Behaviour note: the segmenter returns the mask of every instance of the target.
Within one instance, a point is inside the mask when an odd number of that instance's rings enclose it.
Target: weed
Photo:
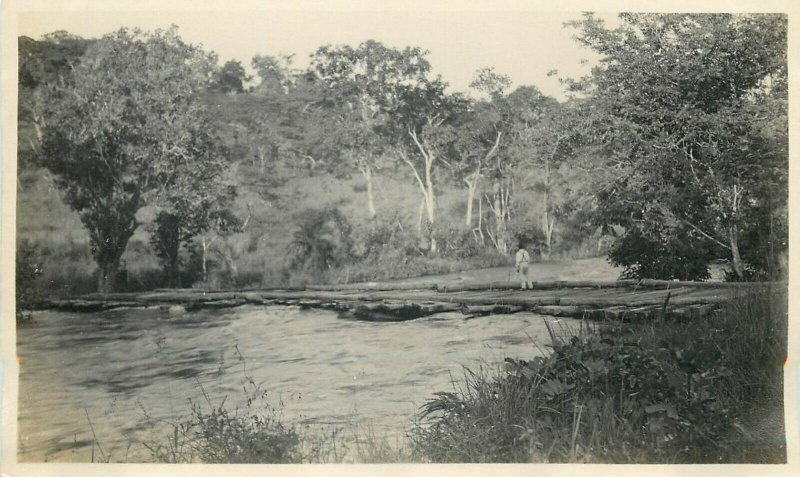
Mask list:
[[[566,339],[550,327],[555,349],[551,355],[526,361],[507,359],[507,370],[499,375],[469,372],[453,392],[438,392],[420,411],[421,421],[412,435],[412,446],[423,458],[435,462],[526,462],[701,463],[741,461],[742,447],[729,437],[736,432],[737,417],[782,399],[782,364],[786,354],[786,293],[775,290],[768,294],[747,293],[735,298],[709,319],[679,322],[660,319],[643,325],[605,323],[593,332]],[[785,462],[785,449],[775,447],[747,453],[748,462]]]

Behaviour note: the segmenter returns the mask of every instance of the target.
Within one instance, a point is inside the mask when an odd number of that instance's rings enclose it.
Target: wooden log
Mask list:
[[[531,311],[540,314],[551,316],[577,317],[578,318],[582,317],[586,311],[585,307],[576,306],[570,305],[571,306],[557,305],[543,305],[541,306],[536,306],[531,308]]]
[[[450,310],[453,311],[459,311],[463,314],[468,315],[472,317],[496,314],[511,314],[519,312],[523,310],[522,306],[497,304],[483,305],[474,305],[460,306],[459,305],[458,310]]]
[[[225,300],[202,301],[186,304],[184,306],[187,311],[193,311],[203,309],[217,309],[235,307],[241,306],[247,302],[242,299],[227,299]]]
[[[362,283],[330,285],[309,285],[304,288],[309,291],[384,291],[407,290],[428,290],[436,288],[436,284],[432,282],[412,283],[400,283],[378,282],[362,282]]]

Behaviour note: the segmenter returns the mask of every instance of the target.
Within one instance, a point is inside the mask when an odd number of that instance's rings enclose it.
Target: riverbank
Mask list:
[[[783,421],[783,365],[787,355],[788,324],[786,288],[773,288],[768,293],[740,295],[722,305],[718,312],[702,320],[677,321],[665,319],[633,324],[609,323],[594,332],[564,340],[554,338],[552,356],[526,360],[508,359],[506,372],[494,375],[470,374],[451,391],[437,393],[422,409],[423,420],[413,436],[414,450],[432,462],[566,462],[623,463],[786,463],[786,442]]]
[[[608,323],[570,328],[546,321],[553,354],[529,351],[529,358],[508,357],[503,373],[480,368],[465,371],[463,381],[453,381],[454,388],[431,393],[406,441],[391,443],[383,436],[368,434],[356,439],[355,458],[357,462],[498,462],[670,464],[679,463],[734,463],[771,464],[786,463],[786,444],[783,420],[783,361],[786,355],[787,326],[786,289],[768,289],[768,293],[736,295],[705,320],[675,320],[663,318],[645,323]],[[276,421],[245,415],[234,418],[224,410],[198,411],[178,429],[192,429],[194,433],[181,436],[203,451],[196,455],[180,454],[180,461],[227,462],[342,462],[341,434],[300,434]],[[285,458],[273,453],[263,461],[252,443],[276,433],[283,448],[272,446],[272,452],[285,451]],[[250,445],[229,447],[236,452],[225,452],[227,443],[242,440]],[[218,439],[221,419],[227,432]],[[170,461],[174,456],[154,456],[157,460]],[[255,419],[260,425],[247,424]]]
[[[72,298],[41,300],[36,308],[78,312],[92,312],[134,308],[163,307],[177,313],[201,309],[217,309],[235,307],[247,304],[264,305],[295,305],[307,308],[329,309],[368,321],[404,321],[446,312],[460,311],[467,317],[523,311],[529,311],[545,315],[604,320],[635,321],[660,317],[700,318],[713,312],[734,295],[757,293],[769,287],[785,287],[786,283],[753,283],[685,282],[653,280],[565,281],[534,282],[534,289],[520,290],[516,284],[500,281],[485,283],[438,283],[432,280],[425,282],[398,283],[394,282],[307,286],[290,289],[231,291],[217,291],[193,289],[161,290],[144,293],[88,294]]]

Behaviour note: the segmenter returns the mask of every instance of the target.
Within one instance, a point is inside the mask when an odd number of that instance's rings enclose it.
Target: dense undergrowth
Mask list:
[[[470,372],[454,392],[439,393],[422,410],[423,421],[412,436],[414,450],[432,462],[563,462],[652,463],[785,462],[785,447],[742,445],[740,417],[782,404],[783,364],[787,350],[787,320],[786,295],[784,290],[766,294],[748,294],[735,298],[709,319],[688,321],[659,320],[638,324],[603,324],[595,333],[574,337],[565,343],[556,344],[552,355],[526,360],[507,360],[507,370],[501,375]]]

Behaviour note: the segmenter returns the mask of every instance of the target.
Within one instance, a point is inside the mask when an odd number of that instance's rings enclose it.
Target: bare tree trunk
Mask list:
[[[466,180],[465,181],[468,187],[467,192],[467,207],[466,211],[465,222],[466,226],[470,227],[472,225],[473,211],[473,206],[474,198],[476,191],[480,175],[480,166],[473,175],[472,179]]]
[[[125,251],[129,240],[136,228],[136,222],[134,217],[119,217],[115,224],[116,228],[111,231],[102,232],[95,227],[90,227],[90,233],[92,237],[91,244],[95,251],[94,255],[98,265],[98,291],[102,293],[111,293],[117,291],[121,257]]]
[[[543,196],[543,211],[541,225],[542,230],[545,237],[545,250],[542,251],[542,256],[543,260],[549,260],[552,252],[552,242],[553,220],[550,215],[549,199],[550,185],[550,166],[549,162],[545,162],[545,172]]]
[[[546,248],[547,252],[546,259],[549,260],[552,254],[552,238],[554,230],[555,222],[555,217],[550,217],[547,227],[545,231]]]
[[[495,185],[495,188],[492,199],[486,198],[494,218],[494,231],[489,233],[490,238],[498,251],[505,254],[508,253],[508,223],[510,220],[510,184],[505,185],[498,181]]]
[[[738,228],[733,224],[730,228],[730,245],[732,256],[732,262],[733,268],[739,279],[744,279],[744,265],[740,255],[738,244]]]
[[[417,222],[417,231],[420,235],[422,232],[422,220],[424,212],[425,206],[425,202],[424,198],[425,197],[421,198],[420,203]]]
[[[208,279],[207,265],[207,261],[208,249],[210,245],[209,241],[207,240],[205,236],[201,236],[202,256],[202,279],[203,283],[207,283]]]
[[[423,202],[429,223],[430,229],[428,236],[430,245],[429,250],[430,254],[435,254],[437,250],[436,240],[434,236],[435,214],[435,193],[432,174],[435,157],[434,153],[426,143],[424,138],[421,140],[415,131],[409,129],[408,134],[414,141],[423,160],[424,168],[424,179],[412,160],[406,154],[401,151],[400,155],[404,162],[410,167],[419,186]]]
[[[731,209],[732,222],[729,230],[730,238],[730,245],[732,256],[733,267],[739,279],[744,279],[744,265],[741,258],[738,245],[738,228],[736,224],[736,218],[738,217],[739,207],[744,194],[744,189],[740,187],[735,183],[732,188]]]
[[[371,219],[375,218],[377,214],[374,202],[373,183],[372,171],[370,165],[366,165],[362,167],[361,166],[360,170],[365,179],[366,183],[367,199],[367,204],[369,215]]]
[[[465,222],[468,227],[472,225],[472,215],[474,198],[481,175],[482,165],[490,160],[496,152],[500,143],[502,132],[498,131],[494,145],[481,160],[480,157],[474,171],[469,179],[464,179],[468,186],[467,207]]]

